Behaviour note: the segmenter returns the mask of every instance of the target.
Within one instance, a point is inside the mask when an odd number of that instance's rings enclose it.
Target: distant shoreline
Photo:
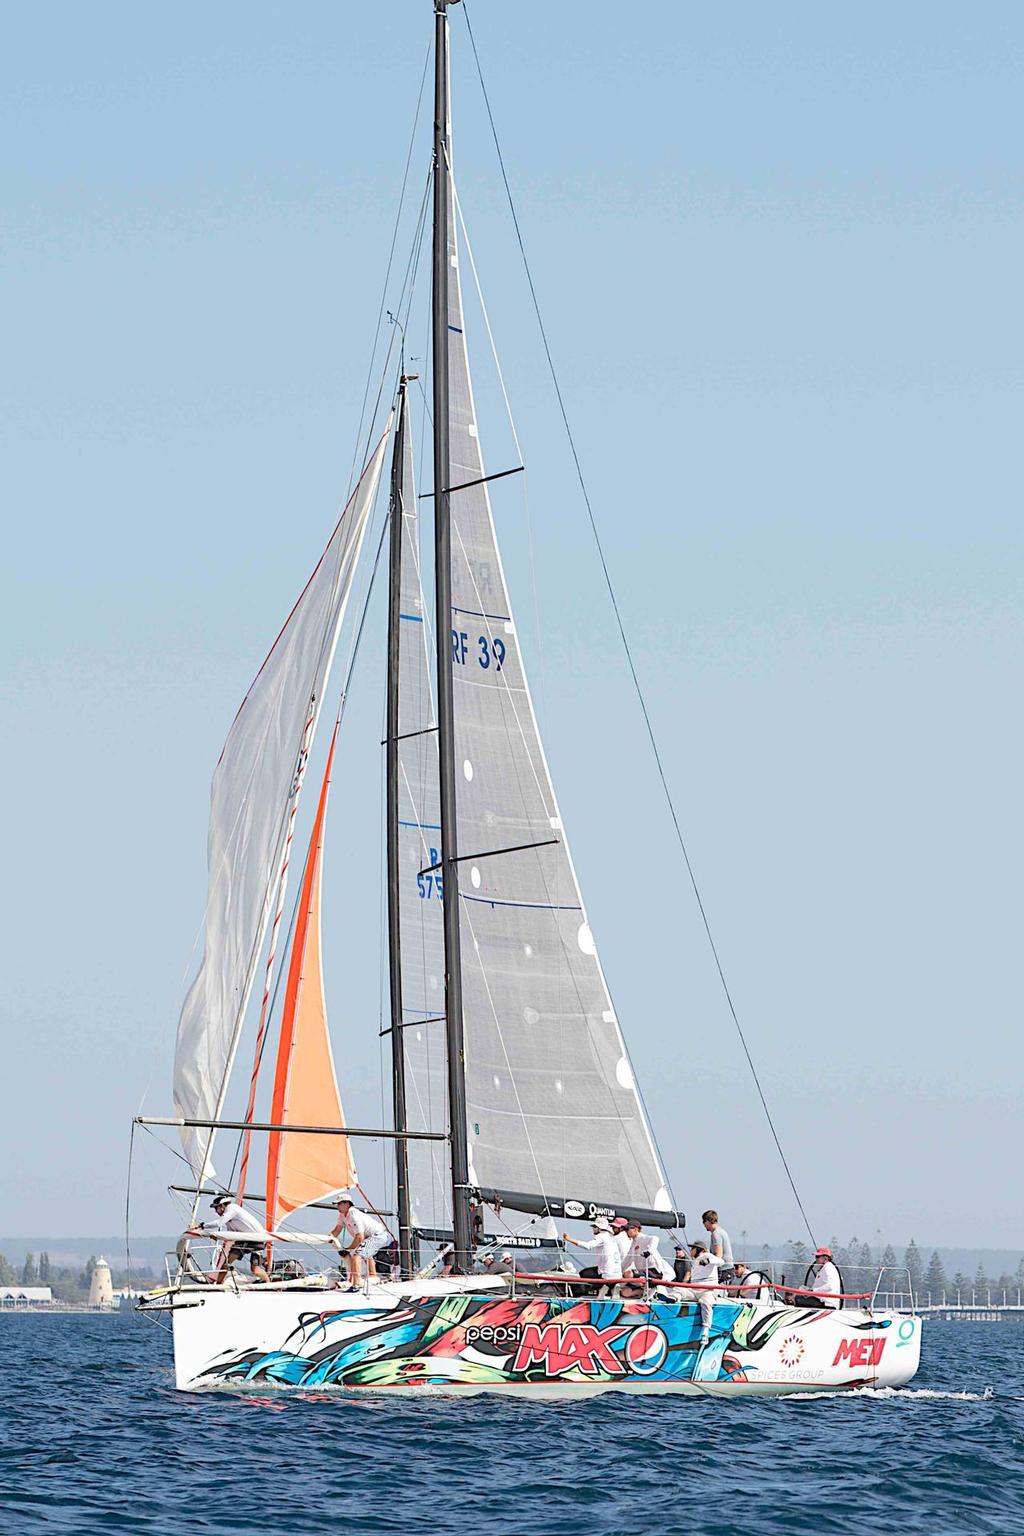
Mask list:
[[[36,1316],[107,1316],[116,1317],[133,1309],[129,1307],[93,1307],[83,1304],[53,1302],[52,1304],[37,1304],[31,1305],[21,1304],[0,1306],[0,1318],[29,1315]]]

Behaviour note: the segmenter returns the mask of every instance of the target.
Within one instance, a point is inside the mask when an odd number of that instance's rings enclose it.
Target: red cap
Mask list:
[[[832,1253],[828,1246],[820,1246],[815,1251],[815,1257],[823,1256],[832,1259]]]
[[[626,1218],[619,1217],[614,1219],[611,1224],[613,1229],[617,1228],[624,1230],[629,1224]]]

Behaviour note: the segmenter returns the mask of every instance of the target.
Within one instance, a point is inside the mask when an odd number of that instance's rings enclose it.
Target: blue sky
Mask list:
[[[968,1242],[983,1210],[986,1239],[1024,1247],[1019,1196],[1022,553],[1020,494],[1022,191],[1018,101],[1024,20],[1017,5],[699,6],[565,3],[533,12],[475,1],[473,21],[556,360],[626,622],[733,995],[816,1231]],[[238,700],[321,548],[347,484],[376,313],[431,18],[426,0],[383,5],[37,6],[9,12],[0,69],[4,227],[0,251],[3,787],[8,819],[3,1008],[9,1089],[1,1133],[0,1231],[111,1229],[121,1212],[130,1115],[167,1111],[174,1030],[204,889],[208,778]],[[736,1042],[657,787],[548,380],[468,51],[464,19],[453,15],[456,171],[529,472],[495,493],[495,510],[551,765],[600,952],[681,1204],[717,1205],[733,1229],[782,1238],[800,1227]],[[346,1104],[354,1122],[378,1116],[380,657],[358,677],[334,802],[325,886],[326,960]],[[482,436],[493,468],[513,453],[479,323],[473,331]],[[138,1228],[167,1231],[171,1160],[149,1146],[139,1162]],[[412,162],[420,186],[427,159],[422,132]]]

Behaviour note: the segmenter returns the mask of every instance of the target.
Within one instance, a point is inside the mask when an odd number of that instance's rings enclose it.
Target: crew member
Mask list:
[[[238,1240],[223,1238],[217,1248],[214,1263],[214,1284],[223,1282],[229,1268],[239,1259],[248,1256],[251,1274],[259,1282],[269,1282],[269,1276],[263,1262],[266,1238],[257,1241],[252,1239]],[[263,1233],[264,1229],[255,1216],[233,1200],[229,1193],[216,1195],[210,1204],[217,1217],[216,1223],[205,1223],[200,1231],[210,1228],[220,1232]]]
[[[831,1308],[839,1308],[842,1284],[838,1269],[832,1259],[831,1251],[826,1245],[816,1248],[813,1278],[811,1282],[811,1292],[817,1299],[807,1304]]]
[[[616,1217],[611,1222],[612,1232],[619,1247],[624,1270],[626,1262],[626,1257],[630,1249],[631,1241],[627,1233],[628,1222],[626,1218]]]
[[[737,1299],[745,1302],[771,1299],[771,1288],[767,1281],[767,1277],[760,1271],[751,1271],[745,1260],[736,1259],[734,1269],[734,1285],[738,1288],[731,1293]]]
[[[731,1280],[734,1268],[733,1254],[729,1234],[719,1223],[717,1210],[709,1209],[703,1213],[702,1220],[704,1227],[708,1234],[708,1248],[711,1254],[718,1259],[720,1268],[720,1278],[725,1284]]]
[[[689,1251],[683,1242],[678,1241],[674,1250],[674,1279],[679,1282],[685,1282],[690,1279],[692,1263]]]
[[[651,1281],[671,1280],[675,1278],[673,1267],[661,1255],[659,1249],[659,1239],[657,1234],[644,1234],[640,1221],[630,1220],[627,1225],[626,1232],[629,1239],[629,1245],[623,1265],[623,1274]]]
[[[691,1245],[691,1268],[690,1281],[693,1288],[679,1288],[674,1291],[674,1297],[679,1300],[698,1302],[702,1328],[701,1343],[707,1343],[713,1315],[714,1300],[720,1294],[717,1288],[719,1280],[719,1262],[704,1243],[698,1241]]]
[[[486,1252],[481,1257],[482,1272],[490,1276],[499,1276],[515,1274],[515,1266],[512,1253],[506,1251],[499,1254],[492,1252]]]
[[[622,1280],[622,1262],[620,1248],[607,1218],[598,1215],[591,1224],[593,1240],[576,1240],[567,1233],[563,1234],[564,1243],[595,1251],[596,1264],[580,1270],[580,1279],[599,1279],[606,1284],[614,1284]]]
[[[382,1222],[375,1216],[356,1207],[349,1197],[342,1197],[337,1201],[338,1219],[329,1236],[339,1250],[347,1265],[350,1283],[348,1289],[353,1292],[359,1290],[362,1280],[362,1263],[365,1258],[369,1278],[376,1279],[375,1255],[388,1244],[389,1235]],[[337,1240],[342,1230],[347,1231],[351,1241],[343,1250]]]

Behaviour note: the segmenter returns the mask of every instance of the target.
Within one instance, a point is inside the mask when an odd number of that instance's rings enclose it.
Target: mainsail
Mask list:
[[[270,1117],[271,1123],[315,1126],[327,1129],[343,1129],[344,1122],[327,1023],[321,955],[321,885],[324,826],[338,726],[331,741],[301,889],[281,1026]],[[357,1178],[347,1136],[276,1132],[269,1135],[266,1192],[267,1230],[275,1230],[283,1218],[300,1207],[354,1186]]]
[[[384,433],[338,523],[319,562],[240,706],[214,773],[208,841],[208,889],[202,962],[184,1002],[178,1029],[174,1074],[175,1113],[186,1119],[217,1119],[221,1110],[282,863],[291,803],[300,786],[378,481],[388,432]],[[184,1149],[199,1183],[212,1176],[211,1151],[215,1132],[201,1128],[182,1130]]]
[[[578,1194],[635,1207],[666,1209],[672,1205],[584,909],[530,700],[489,502],[479,440],[465,342],[454,209],[450,196],[448,226],[452,590],[451,631],[458,815],[459,878],[469,1179],[479,1187],[560,1197]]]

